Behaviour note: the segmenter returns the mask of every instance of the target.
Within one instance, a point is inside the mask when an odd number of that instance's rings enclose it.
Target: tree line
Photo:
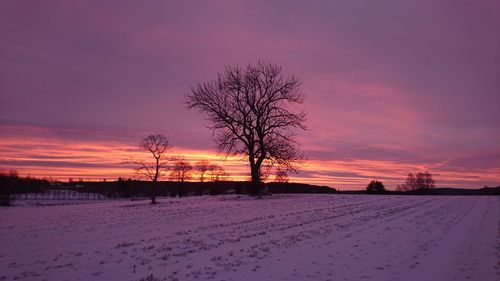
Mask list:
[[[35,193],[42,192],[47,189],[50,185],[50,181],[47,179],[39,179],[31,177],[20,177],[16,171],[12,170],[7,173],[0,173],[0,206],[10,206],[14,194],[19,193]]]
[[[415,175],[410,172],[407,177],[403,184],[397,184],[395,192],[421,192],[430,189],[434,188],[436,182],[433,178],[432,174],[427,171],[423,172],[419,172]],[[372,180],[366,188],[367,193],[372,194],[383,194],[387,192],[383,183],[377,180]]]
[[[139,147],[140,149],[150,154],[152,159],[150,161],[144,160],[131,161],[137,165],[136,172],[154,183],[167,174],[170,176],[170,180],[178,182],[179,189],[178,194],[182,194],[182,190],[184,183],[192,178],[194,170],[198,173],[200,182],[204,182],[207,177],[213,182],[218,182],[227,176],[223,167],[216,164],[212,164],[206,160],[199,160],[194,166],[181,155],[169,160],[167,153],[172,147],[169,142],[166,136],[162,134],[152,134],[140,140]],[[152,205],[156,203],[157,185],[152,183],[150,192]],[[198,194],[203,194],[203,190],[198,190]]]

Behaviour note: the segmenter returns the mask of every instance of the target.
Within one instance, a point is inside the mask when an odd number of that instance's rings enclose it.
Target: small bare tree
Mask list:
[[[432,174],[427,171],[423,172],[425,173],[422,173],[423,181],[423,188],[434,188],[435,186],[436,181],[433,179]]]
[[[171,180],[177,181],[180,182],[184,182],[190,179],[193,168],[189,162],[183,157],[179,157],[175,159],[174,164],[172,168],[171,175]]]
[[[192,88],[185,101],[189,109],[196,109],[206,114],[207,118],[210,123],[209,128],[213,130],[214,138],[219,150],[227,155],[243,155],[249,160],[252,185],[251,193],[255,195],[260,194],[260,190],[262,175],[260,167],[277,165],[284,169],[291,171],[296,171],[296,163],[303,159],[302,155],[298,153],[298,144],[292,132],[293,128],[305,129],[305,113],[292,111],[291,106],[303,103],[304,95],[301,89],[301,83],[297,77],[284,75],[280,66],[260,61],[253,65],[249,65],[245,67],[235,66],[227,66],[224,72],[219,73],[216,80],[198,84]]]
[[[417,185],[416,183],[416,179],[413,173],[409,173],[405,181],[401,186],[401,190],[404,191],[408,191],[415,190]]]
[[[210,195],[218,195],[221,193],[220,186],[220,182],[226,179],[227,175],[223,167],[215,164],[209,166],[208,175],[211,182],[208,184],[209,188],[209,191]]]
[[[176,159],[172,168],[171,175],[170,174],[171,180],[178,181],[178,193],[179,197],[182,197],[184,193],[183,190],[184,182],[190,179],[193,168],[189,162],[183,157],[181,156]]]
[[[215,164],[211,165],[210,164],[208,171],[210,177],[210,181],[213,182],[218,182],[224,179],[227,175],[223,167]]]
[[[205,176],[209,170],[210,166],[210,162],[207,160],[201,160],[197,162],[194,167],[197,172],[198,172],[200,179],[200,183],[198,183],[196,191],[197,195],[201,196],[204,192],[203,188],[204,186]]]
[[[152,134],[142,139],[139,146],[140,146],[141,150],[151,153],[154,159],[153,161],[134,161],[138,166],[136,169],[137,172],[151,180],[153,183],[151,189],[151,204],[156,204],[156,189],[155,185],[159,178],[168,170],[167,163],[164,159],[164,155],[171,147],[169,144],[169,142],[165,136],[161,134]]]
[[[287,173],[286,171],[281,169],[277,169],[276,172],[275,176],[275,180],[274,181],[278,183],[287,183],[289,182],[289,178]]]
[[[195,170],[197,171],[200,177],[200,182],[204,182],[206,173],[209,171],[210,166],[210,162],[206,160],[201,160],[197,162],[195,166]]]

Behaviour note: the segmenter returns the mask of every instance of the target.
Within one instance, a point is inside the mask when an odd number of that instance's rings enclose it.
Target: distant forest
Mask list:
[[[237,181],[194,182],[164,181],[159,181],[155,182],[120,178],[115,181],[70,181],[66,182],[56,181],[50,181],[46,179],[40,179],[29,177],[20,177],[14,171],[7,174],[0,174],[0,199],[3,203],[0,205],[7,205],[15,194],[38,193],[42,193],[55,190],[72,190],[83,193],[95,193],[103,195],[108,198],[145,198],[151,196],[151,192],[155,192],[156,196],[167,196],[176,197],[209,195],[213,196],[223,194],[249,194],[251,187],[251,182]],[[337,193],[336,189],[325,186],[320,186],[298,183],[278,182],[264,183],[264,194],[279,193]]]
[[[145,198],[149,197],[152,189],[159,196],[181,197],[186,196],[232,194],[249,194],[251,187],[251,182],[239,181],[193,182],[163,181],[154,182],[119,178],[115,181],[70,181],[66,182],[56,181],[52,182],[46,179],[40,179],[29,177],[20,177],[14,171],[7,174],[0,174],[0,203],[4,205],[17,194],[36,193],[42,193],[52,190],[72,190],[83,193],[97,193],[109,198]],[[270,182],[263,185],[264,194],[298,193],[343,194],[375,194],[398,195],[500,195],[500,187],[486,187],[479,189],[431,188],[402,191],[395,191],[385,190],[374,193],[369,189],[345,191],[339,191],[332,187],[297,183],[281,182]]]

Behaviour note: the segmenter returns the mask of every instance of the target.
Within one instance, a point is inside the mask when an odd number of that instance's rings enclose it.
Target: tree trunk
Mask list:
[[[151,189],[151,204],[156,204],[156,183],[158,179],[159,173],[159,158],[156,158],[156,168],[154,177]]]
[[[156,181],[154,181],[153,183],[152,181],[151,192],[151,204],[156,204]]]
[[[251,165],[251,194],[256,196],[260,195],[260,186],[261,188],[260,179],[260,167],[259,167],[255,164]]]

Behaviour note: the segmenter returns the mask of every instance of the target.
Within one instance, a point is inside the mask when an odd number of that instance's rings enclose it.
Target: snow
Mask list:
[[[216,197],[160,198],[160,204],[153,206],[146,201],[87,201],[79,204],[55,206],[27,206],[0,208],[0,280],[428,280],[500,280],[500,197],[474,196],[379,196],[357,195],[274,195],[259,199],[231,195]]]

